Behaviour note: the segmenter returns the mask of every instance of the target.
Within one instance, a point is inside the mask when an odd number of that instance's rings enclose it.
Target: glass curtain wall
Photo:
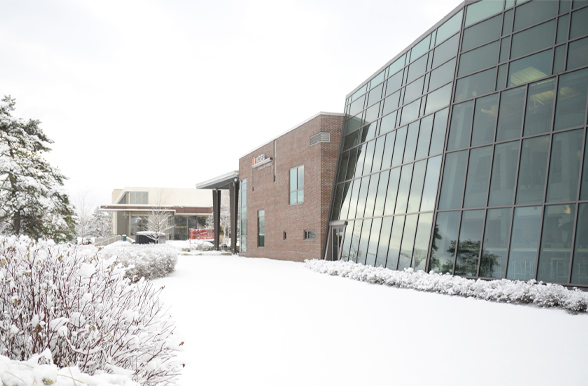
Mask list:
[[[576,1],[507,1],[482,0],[455,11],[422,39],[395,59],[382,71],[346,99],[347,119],[331,213],[331,220],[348,220],[340,258],[399,270],[410,267],[471,277],[522,279],[588,286],[588,166],[586,122],[588,85],[588,3]]]

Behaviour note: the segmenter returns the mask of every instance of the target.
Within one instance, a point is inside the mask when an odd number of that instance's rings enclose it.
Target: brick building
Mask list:
[[[240,254],[244,256],[300,261],[311,258],[321,258],[325,239],[328,216],[344,118],[343,114],[321,112],[292,129],[242,157],[239,161],[241,231],[240,236]]]

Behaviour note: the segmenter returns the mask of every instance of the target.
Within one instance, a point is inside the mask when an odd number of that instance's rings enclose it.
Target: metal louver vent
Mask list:
[[[310,137],[310,146],[312,146],[322,142],[326,143],[330,143],[330,133],[328,132],[320,132]]]

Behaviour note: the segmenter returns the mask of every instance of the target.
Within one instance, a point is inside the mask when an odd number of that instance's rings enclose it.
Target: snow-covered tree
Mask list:
[[[50,151],[48,145],[52,143],[39,126],[40,120],[24,120],[12,117],[12,113],[15,109],[15,100],[9,96],[5,96],[0,103],[0,221],[1,231],[6,234],[26,235],[36,239],[44,237],[51,238],[58,242],[71,240],[75,233],[74,210],[62,188],[65,178],[58,169],[51,166],[43,157],[43,153]]]
[[[162,208],[154,208],[149,216],[147,220],[147,229],[150,233],[146,235],[155,241],[159,241],[159,235],[165,234],[168,230],[174,227],[173,218],[171,212]]]
[[[93,206],[91,201],[89,198],[88,191],[83,191],[78,194],[75,205],[76,213],[76,224],[75,228],[76,232],[76,235],[82,239],[83,243],[87,237],[91,236],[90,232],[90,226],[92,219],[92,208]]]
[[[112,236],[112,215],[104,212],[100,212],[97,207],[93,213],[88,226],[88,234],[94,237],[107,237]]]

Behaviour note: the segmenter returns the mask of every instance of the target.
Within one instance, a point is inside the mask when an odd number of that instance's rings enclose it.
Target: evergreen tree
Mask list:
[[[107,237],[112,236],[112,215],[107,213],[101,212],[96,208],[93,213],[89,221],[87,234],[94,237]]]
[[[61,242],[73,239],[75,232],[74,210],[67,195],[61,190],[65,179],[58,169],[52,167],[43,157],[43,153],[50,151],[49,144],[53,143],[40,129],[38,120],[24,120],[11,117],[15,107],[15,100],[9,96],[5,96],[0,103],[0,229],[3,234],[26,235],[34,239],[49,238]]]

